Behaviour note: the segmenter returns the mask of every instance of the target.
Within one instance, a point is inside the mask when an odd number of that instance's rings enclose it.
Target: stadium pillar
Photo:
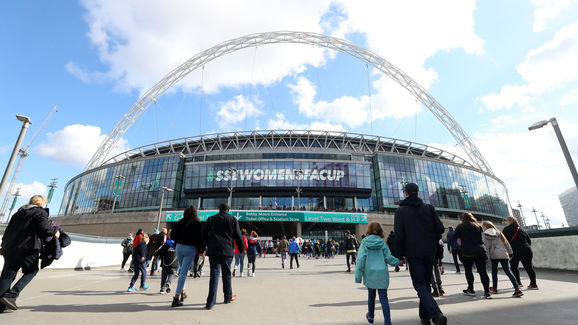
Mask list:
[[[297,237],[301,237],[302,235],[302,224],[301,222],[297,222],[296,227],[297,225],[297,231],[296,229],[297,234],[296,235]]]

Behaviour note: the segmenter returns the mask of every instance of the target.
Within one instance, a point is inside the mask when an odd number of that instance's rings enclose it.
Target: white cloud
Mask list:
[[[545,118],[540,114],[530,114],[534,112],[533,107],[526,107],[524,110],[525,115],[518,117],[511,115],[501,115],[491,121],[492,127],[493,125],[493,130],[510,129],[516,126],[520,126],[523,128],[529,125],[540,118]]]
[[[559,16],[570,9],[574,5],[578,3],[578,0],[532,0],[532,1],[536,8],[534,12],[534,17],[535,19],[533,27],[533,32],[540,32],[546,29],[549,22],[554,20]]]
[[[482,102],[491,110],[496,110],[504,108],[510,108],[516,105],[526,105],[535,100],[535,96],[543,94],[546,91],[561,87],[570,82],[578,80],[578,67],[575,63],[578,52],[578,22],[566,26],[555,33],[553,39],[530,51],[527,55],[524,61],[517,66],[517,71],[527,83],[523,85],[505,85],[499,93],[487,95],[481,98]]]
[[[47,141],[41,143],[35,149],[39,154],[56,161],[71,164],[83,168],[93,155],[107,135],[102,133],[99,127],[88,125],[74,124],[69,125],[54,133],[47,133]],[[109,155],[112,156],[128,149],[128,143],[125,139],[121,139]]]
[[[235,124],[240,122],[247,118],[260,115],[263,112],[258,108],[263,106],[263,102],[257,97],[249,98],[243,95],[237,95],[234,99],[224,103],[222,103],[217,115],[216,121],[218,125],[223,125]]]
[[[46,197],[48,193],[48,187],[44,184],[38,181],[34,181],[32,184],[16,183],[14,185],[14,193],[18,189],[20,189],[20,195],[16,208],[26,204],[32,196],[37,195],[42,195]],[[10,199],[12,201],[12,195]]]
[[[344,125],[339,124],[334,124],[326,122],[315,121],[309,124],[301,124],[288,121],[285,115],[281,113],[276,113],[274,119],[270,119],[267,123],[267,129],[276,130],[304,130],[327,131],[345,131]]]
[[[567,94],[562,100],[560,105],[562,106],[566,106],[571,104],[578,103],[578,89],[576,88],[575,88]]]

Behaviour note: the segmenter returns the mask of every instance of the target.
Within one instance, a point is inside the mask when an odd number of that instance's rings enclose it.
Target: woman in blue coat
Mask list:
[[[387,289],[389,285],[389,273],[387,265],[398,266],[401,264],[400,260],[392,255],[387,245],[384,240],[384,233],[380,224],[376,222],[371,222],[368,226],[366,237],[362,240],[358,254],[355,275],[355,282],[359,283],[363,282],[368,289],[368,311],[366,318],[369,324],[374,324],[374,315],[376,292],[379,294],[385,324],[391,325],[389,304],[387,294]]]

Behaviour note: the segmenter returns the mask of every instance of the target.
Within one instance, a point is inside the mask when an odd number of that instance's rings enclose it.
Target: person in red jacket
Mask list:
[[[248,247],[248,241],[246,237],[247,231],[246,229],[241,229],[241,230],[244,246],[245,251],[242,253],[239,252],[236,242],[235,241],[234,247],[235,245],[234,256],[235,262],[233,271],[232,276],[235,276],[236,272],[236,271],[239,267],[240,271],[240,277],[243,277],[243,270],[244,258],[246,254],[246,251]]]

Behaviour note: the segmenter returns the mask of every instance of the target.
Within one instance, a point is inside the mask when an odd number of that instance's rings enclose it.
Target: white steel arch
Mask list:
[[[315,45],[347,54],[367,63],[382,72],[403,87],[431,111],[434,115],[448,130],[470,158],[474,166],[492,175],[494,174],[489,165],[477,148],[472,140],[446,109],[424,88],[398,68],[383,58],[372,52],[348,41],[321,34],[307,32],[285,31],[278,31],[252,34],[226,41],[199,53],[170,72],[150,89],[142,95],[110,132],[87,164],[86,169],[90,169],[102,165],[108,154],[124,134],[138,118],[156,99],[191,72],[219,57],[247,48],[264,45],[285,43]]]

